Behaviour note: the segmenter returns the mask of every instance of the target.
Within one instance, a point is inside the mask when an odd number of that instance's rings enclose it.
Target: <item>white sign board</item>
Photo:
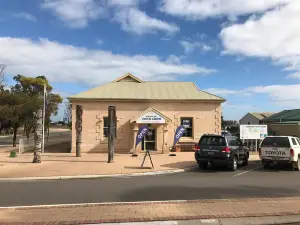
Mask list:
[[[139,118],[136,122],[136,123],[145,124],[164,124],[166,122],[164,118],[157,114],[157,113],[151,111],[149,112],[148,112]]]
[[[240,139],[261,139],[265,138],[268,134],[267,125],[240,125]]]

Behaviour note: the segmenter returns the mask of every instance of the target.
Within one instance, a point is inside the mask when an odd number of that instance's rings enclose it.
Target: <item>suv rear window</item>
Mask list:
[[[202,136],[199,142],[199,145],[205,145],[222,146],[226,146],[226,142],[224,137],[212,136]]]
[[[273,146],[280,147],[290,147],[290,143],[288,137],[266,137],[263,141],[261,145],[261,147],[275,147]]]

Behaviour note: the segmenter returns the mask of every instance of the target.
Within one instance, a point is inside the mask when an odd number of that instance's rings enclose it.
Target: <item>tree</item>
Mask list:
[[[223,131],[225,128],[225,123],[223,115],[221,115],[221,127]]]
[[[35,125],[34,123],[35,129],[35,141],[34,154],[33,163],[41,163],[41,159],[42,145],[42,118],[43,116],[42,109],[38,109],[38,110],[35,114],[34,112],[34,117]]]
[[[0,91],[3,91],[4,86],[5,82],[4,69],[5,71],[6,66],[7,65],[1,64],[0,65]]]
[[[37,104],[39,104],[39,103],[37,98],[32,98],[22,92],[19,92],[12,89],[13,90],[8,90],[0,92],[0,116],[1,118],[5,118],[6,122],[13,128],[13,147],[16,147],[16,138],[18,129],[24,122],[26,118],[30,115],[32,116]]]
[[[69,129],[70,128],[71,130],[72,124],[72,105],[68,100],[64,102],[65,106],[64,115],[64,120],[67,124]]]
[[[18,91],[24,93],[33,98],[43,98],[44,90],[44,86],[46,87],[45,116],[45,127],[48,131],[48,135],[49,137],[50,118],[52,114],[56,115],[58,112],[58,104],[62,103],[62,99],[60,95],[52,93],[53,87],[49,83],[45,76],[27,77],[22,75],[18,75],[13,78],[17,83],[13,88],[14,91]],[[35,132],[34,125],[36,122],[31,115],[25,118],[24,124],[26,124],[25,129],[26,135],[30,136],[29,135],[33,129]],[[37,105],[36,111],[43,106],[43,102]]]

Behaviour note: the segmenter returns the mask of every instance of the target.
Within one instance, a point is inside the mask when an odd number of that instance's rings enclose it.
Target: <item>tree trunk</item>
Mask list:
[[[49,127],[50,127],[48,124],[47,129],[47,143],[49,139],[49,129],[50,131]]]
[[[18,126],[14,126],[13,129],[13,147],[16,147],[16,143],[17,135]]]
[[[81,157],[81,150],[82,134],[82,119],[83,109],[81,105],[76,105],[76,157]]]
[[[41,163],[41,159],[42,145],[42,114],[43,116],[42,111],[40,108],[35,114],[34,116],[35,116],[34,120],[36,124],[35,125],[35,143],[34,154],[33,163]]]
[[[114,161],[114,150],[115,140],[116,116],[116,107],[114,106],[109,106],[108,109],[108,163],[113,163]]]

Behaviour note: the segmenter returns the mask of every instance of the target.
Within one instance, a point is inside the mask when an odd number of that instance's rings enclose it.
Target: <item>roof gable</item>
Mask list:
[[[156,114],[161,117],[166,121],[164,122],[171,122],[172,120],[168,117],[156,109],[152,107],[147,108],[143,113],[142,113],[137,117],[130,121],[133,122],[137,122],[142,123],[142,121],[140,121],[140,118],[144,117],[142,116],[150,115],[152,113]]]
[[[143,83],[143,81],[133,75],[129,73],[125,74],[124,76],[120,77],[113,81],[114,82],[130,82]]]

